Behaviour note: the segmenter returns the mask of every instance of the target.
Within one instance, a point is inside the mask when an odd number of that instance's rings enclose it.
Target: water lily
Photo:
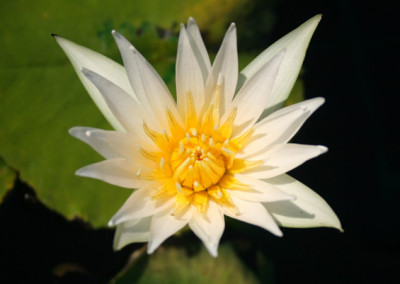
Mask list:
[[[317,15],[272,45],[239,73],[235,25],[231,24],[212,65],[196,23],[191,17],[186,27],[181,25],[176,63],[176,103],[158,74],[133,45],[116,31],[112,32],[122,56],[124,67],[100,54],[58,36],[54,37],[70,59],[80,79],[97,105],[115,129],[111,131],[85,127],[73,127],[70,134],[87,143],[103,156],[106,160],[78,169],[77,175],[99,179],[117,186],[136,189],[108,224],[117,227],[114,244],[116,250],[132,242],[148,242],[147,253],[152,253],[168,238],[187,225],[202,241],[212,256],[217,256],[218,245],[225,226],[225,215],[263,228],[278,236],[283,235],[279,227],[309,227],[326,226],[340,228],[340,223],[334,212],[318,194],[285,173],[309,160],[327,151],[326,147],[288,143],[309,116],[324,102],[324,98],[316,98],[279,109],[291,90],[301,67],[309,41],[320,19]]]

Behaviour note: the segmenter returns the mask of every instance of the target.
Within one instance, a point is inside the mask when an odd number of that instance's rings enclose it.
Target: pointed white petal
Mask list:
[[[139,167],[153,169],[155,168],[156,164],[155,162],[144,157],[141,153],[142,145],[146,145],[145,149],[149,151],[156,151],[159,149],[155,147],[149,149],[150,143],[144,144],[142,140],[135,134],[125,132],[111,131],[91,131],[89,133],[91,137],[97,141],[105,141],[112,151],[118,153],[119,157],[124,156],[135,162]]]
[[[258,160],[265,160],[264,164],[258,167],[242,173],[251,177],[259,179],[266,179],[274,177],[285,173],[299,166],[308,160],[313,158],[326,152],[327,148],[323,146],[306,145],[289,143],[289,144],[278,145],[274,146],[271,150],[262,155],[255,157],[257,161]]]
[[[246,82],[237,95],[231,104],[231,108],[236,107],[237,111],[233,135],[238,135],[253,125],[262,113],[266,106],[269,99],[269,96],[272,89],[281,63],[285,53],[285,49],[275,56],[262,67],[248,80]],[[222,119],[223,122],[231,111],[227,111]]]
[[[56,41],[64,51],[71,62],[76,72],[89,94],[105,117],[115,129],[122,130],[124,129],[110,110],[103,97],[95,86],[82,74],[81,70],[85,68],[89,69],[97,73],[111,81],[133,97],[135,96],[132,91],[125,70],[121,65],[102,55],[96,52],[72,42],[59,36],[55,36]]]
[[[303,110],[304,112],[308,112],[311,114],[310,115],[318,109],[325,101],[326,100],[322,97],[318,97],[310,99],[298,103],[287,106],[276,111],[271,114],[262,121],[270,121],[288,114],[289,113],[299,109]]]
[[[218,82],[218,77],[223,76],[223,83],[221,93],[220,113],[223,114],[230,104],[234,95],[238,76],[238,58],[237,49],[236,26],[232,23],[226,33],[220,48],[214,61],[206,84],[205,93],[205,102],[206,104],[210,103],[212,94],[216,87]]]
[[[137,95],[142,105],[149,111],[151,110],[160,127],[158,131],[166,130],[169,131],[167,115],[166,111],[170,110],[180,124],[181,122],[180,117],[176,108],[176,104],[167,87],[159,75],[140,53],[137,49],[136,49],[120,34],[114,31],[113,33],[122,54],[126,68],[129,68],[129,77],[131,81],[133,89]]]
[[[115,225],[122,223],[131,219],[136,219],[154,215],[161,211],[165,209],[170,208],[173,203],[174,199],[173,198],[167,199],[152,199],[152,195],[155,193],[153,186],[146,186],[135,191],[127,200],[119,210],[112,218],[109,223],[110,226]]]
[[[255,130],[252,137],[239,156],[241,158],[249,158],[254,155],[259,155],[264,152],[273,145],[287,143],[297,132],[311,114],[320,106],[324,103],[324,98],[316,98],[305,101],[286,107],[275,112],[257,123],[254,127]]]
[[[287,175],[282,175],[267,180],[267,182],[272,184],[285,192],[297,196],[296,200],[290,201],[281,201],[263,204],[267,209],[271,213],[281,226],[297,228],[318,227],[332,227],[342,231],[342,227],[338,218],[326,201],[313,191],[302,183]]]
[[[264,229],[269,231],[277,236],[282,236],[282,233],[278,226],[272,217],[267,211],[261,203],[257,202],[251,202],[240,199],[232,196],[232,199],[238,210],[238,214],[233,213],[228,209],[224,208],[224,214],[232,218],[254,225],[258,226]]]
[[[87,69],[83,69],[82,73],[93,83],[103,96],[106,102],[113,114],[124,128],[126,130],[143,136],[143,124],[144,112],[142,108],[137,101],[130,96],[130,95],[113,83],[100,75]]]
[[[113,246],[114,250],[118,250],[131,243],[142,242],[147,242],[150,237],[150,225],[151,217],[146,217],[148,218],[137,219],[125,222],[118,225],[116,231],[114,238],[114,242]]]
[[[245,200],[249,201],[262,202],[270,202],[284,200],[291,200],[295,199],[295,197],[280,190],[271,184],[264,181],[252,178],[245,175],[237,174],[234,177],[242,183],[250,186],[250,189],[240,190],[236,189],[232,190],[228,190],[230,195]]]
[[[194,19],[190,17],[188,21],[187,28],[187,34],[194,53],[196,57],[201,70],[203,78],[203,84],[205,85],[209,73],[211,69],[211,65],[207,50],[205,46],[201,36],[200,31]]]
[[[286,100],[295,82],[304,59],[305,54],[311,38],[321,18],[321,15],[316,15],[300,26],[273,44],[262,53],[254,60],[240,73],[239,77],[238,86],[239,88],[260,69],[263,65],[284,48],[286,48],[286,54],[281,65],[280,70],[275,83],[266,108],[276,109],[278,107]]]
[[[131,85],[141,105],[146,109],[150,109],[150,103],[147,98],[144,86],[140,74],[140,70],[138,66],[136,55],[134,54],[133,50],[135,50],[132,44],[122,35],[114,30],[113,29],[112,34],[116,42],[121,54],[128,77]]]
[[[127,188],[136,188],[144,185],[147,181],[142,180],[138,179],[137,175],[138,171],[145,172],[145,170],[139,167],[139,166],[128,159],[124,158],[117,158],[115,159],[105,160],[101,162],[89,165],[80,169],[76,171],[76,175],[81,176],[88,177],[101,180],[114,185]]]
[[[186,114],[187,104],[187,92],[191,93],[196,111],[199,115],[204,103],[204,85],[200,68],[191,46],[184,26],[182,25],[181,27],[178,46],[176,65],[176,80],[177,102],[179,112],[182,118],[184,118]]]
[[[192,212],[189,208],[184,215],[179,217],[171,215],[171,209],[164,210],[156,214],[152,219],[151,226],[150,225],[151,236],[148,243],[147,252],[150,254],[154,252],[165,240],[174,234],[185,226],[191,218]]]
[[[210,200],[209,205],[204,217],[198,213],[196,208],[193,208],[193,218],[189,222],[189,226],[196,236],[200,238],[210,254],[214,257],[218,257],[218,248],[219,242],[224,230],[225,226],[224,217],[218,205],[214,202]]]
[[[74,127],[69,130],[70,135],[71,135],[84,142],[91,146],[91,147],[105,158],[109,159],[121,157],[119,153],[110,147],[107,141],[103,139],[99,139],[99,138],[92,135],[94,133],[102,133],[107,131],[99,129],[87,127]]]

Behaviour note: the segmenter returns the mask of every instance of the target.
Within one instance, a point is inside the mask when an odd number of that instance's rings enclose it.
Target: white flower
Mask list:
[[[340,228],[340,222],[326,202],[310,189],[284,173],[327,151],[323,146],[302,145],[288,143],[309,116],[324,102],[323,98],[311,99],[273,112],[287,97],[297,77],[310,39],[320,19],[319,14],[268,48],[238,75],[238,61],[235,24],[229,27],[219,51],[212,66],[195,21],[190,18],[186,28],[182,25],[180,33],[176,65],[177,103],[173,98],[159,75],[134,47],[120,34],[113,30],[113,35],[120,50],[125,68],[102,55],[57,36],[56,40],[66,53],[87,90],[105,116],[116,130],[109,131],[85,127],[75,127],[70,130],[70,134],[90,145],[107,160],[77,170],[77,175],[99,179],[118,186],[136,189],[110,222],[111,226],[117,225],[114,247],[118,249],[131,242],[148,242],[148,253],[152,253],[166,239],[187,225],[202,241],[212,256],[217,256],[217,248],[224,229],[224,215],[261,227],[278,236],[283,235],[278,225],[288,227],[306,227],[327,226]]]

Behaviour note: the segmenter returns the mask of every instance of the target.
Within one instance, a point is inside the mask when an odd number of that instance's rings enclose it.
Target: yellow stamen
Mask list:
[[[259,166],[264,162],[262,160],[252,161],[250,161],[242,159],[234,159],[233,164],[231,168],[229,168],[229,172],[233,174],[239,173]]]
[[[149,128],[147,124],[145,123],[144,122],[143,127],[145,132],[148,137],[162,150],[169,152],[170,150],[168,146],[168,141],[165,137],[165,136]]]
[[[199,123],[195,108],[193,98],[191,92],[187,92],[187,107],[186,120],[185,125],[186,129],[190,129],[193,128],[195,129],[199,127]]]
[[[237,108],[235,106],[230,113],[227,119],[224,123],[219,129],[219,133],[226,139],[229,139],[231,135],[233,128],[233,124],[236,117],[237,112]]]
[[[235,138],[231,139],[231,144],[234,148],[236,152],[243,148],[250,139],[255,131],[254,128],[250,128],[250,129],[246,131],[241,135]]]

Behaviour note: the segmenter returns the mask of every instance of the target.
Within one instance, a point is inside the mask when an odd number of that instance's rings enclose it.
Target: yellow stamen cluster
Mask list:
[[[192,96],[189,92],[187,96],[187,104],[185,126],[183,127],[178,123],[172,113],[167,111],[170,129],[170,135],[162,134],[152,130],[144,123],[144,129],[146,133],[159,148],[160,152],[152,153],[142,150],[143,155],[147,158],[157,162],[158,166],[153,173],[153,179],[161,182],[162,186],[152,197],[156,199],[170,197],[175,197],[175,215],[191,204],[197,208],[200,213],[204,213],[208,206],[208,200],[211,199],[237,213],[237,209],[234,204],[226,189],[245,190],[249,187],[239,182],[233,175],[260,164],[258,160],[253,162],[235,158],[236,153],[242,148],[255,130],[250,129],[238,137],[231,139],[233,125],[236,115],[236,107],[231,111],[227,119],[220,126],[219,109],[218,104],[219,100],[220,86],[217,86],[213,101],[200,119],[196,112]]]

